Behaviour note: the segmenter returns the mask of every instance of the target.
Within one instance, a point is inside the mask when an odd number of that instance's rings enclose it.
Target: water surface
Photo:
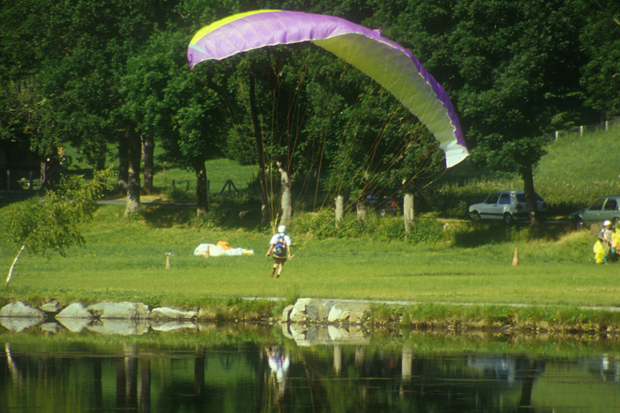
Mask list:
[[[139,335],[98,334],[90,331],[75,332],[51,329],[31,328],[20,331],[0,329],[0,412],[101,412],[105,411],[146,412],[522,412],[620,412],[620,358],[616,339],[588,337],[578,339],[546,337],[523,338],[486,334],[474,335],[436,334],[430,335],[399,330],[378,332],[325,328],[302,332],[274,326],[246,325],[242,326],[203,326],[163,332],[150,329]]]

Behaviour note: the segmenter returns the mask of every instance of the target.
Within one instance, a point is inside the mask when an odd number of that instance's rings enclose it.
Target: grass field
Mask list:
[[[271,229],[242,221],[236,213],[228,215],[225,226],[194,225],[192,209],[143,207],[139,218],[122,219],[124,205],[108,205],[98,209],[94,222],[82,231],[87,241],[86,248],[70,248],[66,258],[54,256],[50,259],[26,253],[20,260],[10,287],[0,289],[0,304],[20,299],[35,303],[56,299],[62,302],[81,301],[85,304],[106,299],[142,301],[152,306],[165,305],[192,309],[216,297],[279,297],[290,300],[301,296],[382,300],[403,300],[426,303],[514,304],[575,307],[584,306],[620,307],[620,264],[593,265],[592,247],[595,236],[588,231],[568,232],[561,228],[546,228],[542,235],[532,238],[525,227],[506,228],[500,225],[475,225],[469,222],[439,218],[445,229],[437,241],[414,244],[391,237],[390,228],[400,227],[401,218],[375,218],[376,230],[360,237],[312,237],[307,222],[313,215],[297,213],[290,228],[295,243],[295,258],[287,264],[281,279],[268,278],[272,260],[265,257]],[[576,208],[604,193],[620,193],[614,170],[620,163],[617,158],[620,130],[553,143],[536,173],[537,191],[560,209]],[[514,179],[477,176],[467,169],[460,177],[447,175],[437,184],[436,197],[451,197],[466,205],[469,200],[495,189],[521,185]],[[206,258],[193,256],[194,249],[202,242],[218,243],[222,239],[232,246],[254,250],[254,256]],[[211,161],[209,169],[213,182],[252,180],[251,168],[240,168],[228,161]],[[4,236],[0,240],[0,267],[8,270],[16,251]],[[167,179],[181,179],[187,171],[167,170]],[[0,208],[0,220],[12,211],[9,204]],[[165,268],[166,253],[173,253],[170,270]],[[515,249],[519,251],[519,266],[511,265]],[[600,157],[601,148],[610,148],[612,155]],[[577,156],[588,152],[593,159]],[[443,214],[435,210],[430,216]]]
[[[64,296],[90,302],[104,297],[142,300],[152,305],[163,303],[186,303],[194,306],[206,297],[247,296],[284,298],[302,296],[459,303],[510,303],[585,306],[620,306],[620,267],[616,265],[594,266],[590,255],[592,238],[588,232],[571,233],[556,239],[529,241],[520,239],[520,232],[514,228],[511,241],[480,243],[480,231],[504,231],[504,227],[492,225],[472,229],[473,225],[468,223],[437,245],[412,245],[403,241],[390,241],[376,234],[373,238],[316,240],[292,233],[296,243],[295,256],[280,279],[269,279],[271,260],[265,257],[269,236],[267,232],[239,230],[235,231],[201,230],[184,227],[154,227],[144,220],[122,221],[123,206],[105,206],[98,211],[95,223],[84,231],[87,242],[86,248],[72,248],[65,258],[55,257],[51,259],[26,254],[20,261],[10,287],[0,291],[0,301],[24,294],[41,295],[41,299]],[[206,258],[193,256],[193,250],[202,242],[218,243],[222,239],[232,246],[255,250],[255,256]],[[11,250],[3,239],[0,266],[7,269],[12,261]],[[520,265],[511,266],[515,247],[519,249]],[[166,253],[173,253],[170,270],[165,268]]]

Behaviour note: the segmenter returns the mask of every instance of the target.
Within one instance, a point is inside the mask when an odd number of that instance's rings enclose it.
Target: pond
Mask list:
[[[620,412],[620,347],[616,336],[555,337],[551,336],[515,336],[496,333],[422,332],[402,330],[367,330],[317,326],[303,331],[287,325],[237,324],[233,325],[181,325],[164,329],[142,329],[136,334],[103,334],[87,329],[76,333],[62,328],[42,325],[16,330],[0,326],[0,412],[89,412],[94,411],[161,412],[551,412]]]

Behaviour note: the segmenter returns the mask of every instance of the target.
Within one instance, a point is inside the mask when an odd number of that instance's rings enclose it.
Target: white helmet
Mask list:
[[[603,223],[603,226],[610,226],[612,225],[611,221],[607,220],[606,219]]]
[[[279,225],[278,228],[278,232],[283,233],[287,232],[286,231],[286,226],[284,225]]]

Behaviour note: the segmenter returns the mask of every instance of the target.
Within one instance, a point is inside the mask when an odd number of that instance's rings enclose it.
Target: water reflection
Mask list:
[[[596,355],[573,352],[551,357],[549,352],[532,351],[536,343],[501,351],[465,350],[481,343],[473,339],[454,337],[431,337],[413,334],[405,338],[396,333],[393,338],[367,336],[365,343],[338,343],[311,345],[307,336],[302,347],[269,327],[254,326],[248,330],[211,327],[207,332],[188,330],[174,334],[151,330],[138,337],[114,336],[96,336],[85,331],[81,333],[0,333],[5,355],[0,360],[0,412],[76,412],[99,411],[172,412],[318,412],[545,412],[620,412],[620,363],[614,345]],[[485,345],[503,347],[501,340],[494,343],[485,338]]]

